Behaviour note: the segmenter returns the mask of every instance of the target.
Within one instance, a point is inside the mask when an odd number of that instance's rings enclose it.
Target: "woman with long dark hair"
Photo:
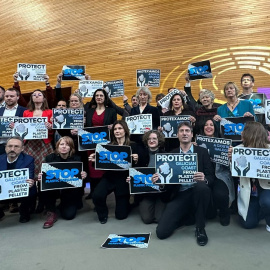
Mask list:
[[[128,183],[126,182],[129,172],[127,171],[106,171],[103,176],[101,180],[96,187],[93,193],[93,202],[95,206],[98,217],[101,224],[106,224],[108,217],[108,209],[106,203],[106,199],[108,195],[114,191],[116,204],[115,209],[115,217],[120,220],[127,218],[130,210],[129,197],[130,199],[129,188]],[[121,120],[114,121],[111,131],[111,145],[123,145],[130,146],[130,135],[128,127],[125,121]],[[137,164],[138,160],[138,155],[134,146],[131,144],[132,150],[132,156],[133,164]],[[89,156],[89,160],[93,162],[95,158],[95,154],[94,153]]]

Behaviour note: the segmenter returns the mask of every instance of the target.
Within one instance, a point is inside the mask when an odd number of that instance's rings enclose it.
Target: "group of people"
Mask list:
[[[39,117],[47,117],[48,139],[22,141],[21,137],[0,138],[0,171],[24,168],[29,168],[29,196],[21,199],[1,201],[2,206],[20,204],[19,210],[21,223],[29,222],[32,211],[41,212],[46,210],[47,216],[43,228],[51,228],[57,220],[56,199],[60,199],[59,210],[62,218],[69,220],[75,218],[77,211],[83,207],[84,188],[78,188],[44,191],[40,191],[41,169],[42,162],[63,162],[80,161],[84,163],[81,178],[90,182],[91,192],[86,198],[92,198],[100,223],[105,224],[108,220],[107,195],[114,192],[115,198],[115,217],[120,220],[127,218],[132,208],[138,205],[141,218],[144,223],[158,223],[156,233],[158,238],[164,239],[170,236],[179,226],[196,224],[195,234],[198,245],[207,245],[208,239],[205,229],[206,219],[218,215],[221,226],[228,226],[230,222],[231,207],[238,199],[238,211],[241,225],[245,228],[254,228],[263,217],[266,221],[266,228],[270,233],[270,186],[262,179],[236,178],[231,176],[231,168],[211,161],[207,150],[194,144],[195,134],[211,137],[220,137],[219,122],[225,117],[253,117],[257,120],[251,101],[241,99],[252,93],[255,80],[251,74],[243,74],[241,81],[243,92],[239,97],[239,89],[235,83],[229,82],[224,85],[224,95],[227,102],[223,105],[214,103],[215,96],[212,91],[204,89],[200,91],[198,102],[193,97],[188,75],[186,79],[185,91],[181,90],[171,96],[168,108],[151,106],[152,94],[148,87],[142,85],[131,99],[131,106],[127,103],[128,98],[123,96],[124,108],[116,105],[109,97],[105,89],[96,89],[91,101],[85,104],[77,91],[71,95],[68,102],[61,97],[61,73],[57,77],[55,90],[50,87],[49,77],[45,75],[46,92],[36,89],[32,94],[26,108],[15,73],[13,87],[6,90],[0,86],[0,116]],[[179,153],[184,154],[197,153],[198,170],[194,175],[192,183],[171,185],[169,184],[159,185],[160,193],[148,193],[135,195],[133,205],[130,204],[129,177],[128,171],[104,171],[94,169],[95,151],[90,150],[81,152],[78,149],[78,130],[52,129],[52,112],[49,101],[57,99],[57,108],[84,108],[85,127],[108,126],[112,135],[110,144],[131,146],[132,152],[132,167],[155,167],[155,153]],[[253,121],[247,123],[242,133],[242,147],[269,148],[267,124]],[[153,129],[142,135],[131,135],[124,117],[151,113]],[[170,139],[164,137],[159,117],[163,116],[187,115],[189,120],[179,123],[176,138]],[[154,184],[161,175],[156,172],[151,179]],[[0,220],[5,216],[4,211],[0,208]],[[231,158],[232,148],[230,148],[227,155]],[[121,115],[123,120],[117,120],[117,114]],[[157,102],[164,95],[160,95],[156,97]],[[254,188],[258,191],[254,196]],[[86,74],[86,80],[91,77]],[[168,92],[175,90],[171,87]]]

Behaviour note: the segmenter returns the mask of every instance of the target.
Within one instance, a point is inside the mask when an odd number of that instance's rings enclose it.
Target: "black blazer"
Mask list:
[[[208,186],[214,185],[213,184],[215,180],[215,172],[214,167],[211,161],[210,162],[210,157],[207,150],[201,147],[197,146],[194,145],[194,153],[197,153],[198,165],[198,171],[204,173],[206,178],[208,182]],[[174,184],[172,185],[165,185],[164,189],[166,190],[166,200],[169,201],[173,199],[179,191],[181,184]],[[177,148],[173,150],[169,153],[180,153],[180,148]]]
[[[105,110],[104,122],[103,125],[109,125],[114,123],[117,119],[117,114],[115,109],[108,107],[106,107]],[[86,110],[86,123],[85,127],[92,127],[92,121],[93,115],[95,111],[95,108],[89,108],[87,109]]]
[[[140,113],[140,111],[139,106],[133,107],[131,110],[130,116],[141,114],[152,114],[152,121],[153,129],[157,129],[160,124],[160,116],[159,112],[157,108],[152,106],[148,104],[147,105],[144,109],[142,113]]]
[[[24,107],[23,107],[19,105],[18,105],[15,115],[15,116],[22,117],[23,117],[23,112],[28,109]],[[0,116],[3,116],[5,108],[6,107],[2,107],[1,109],[0,107]]]

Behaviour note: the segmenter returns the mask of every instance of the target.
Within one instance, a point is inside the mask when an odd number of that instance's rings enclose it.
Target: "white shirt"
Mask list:
[[[13,107],[14,108],[9,109],[6,107],[4,111],[3,116],[15,116],[17,108],[18,108],[18,104]]]

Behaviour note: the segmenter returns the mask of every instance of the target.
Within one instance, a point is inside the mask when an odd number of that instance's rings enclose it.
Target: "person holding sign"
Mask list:
[[[152,98],[152,94],[150,90],[146,87],[142,87],[137,90],[136,95],[139,101],[139,105],[135,107],[134,106],[131,110],[130,116],[141,114],[152,114],[152,123],[153,129],[157,129],[159,125],[159,112],[157,108],[150,105],[149,103],[151,102]]]
[[[194,124],[196,121],[195,114],[185,102],[184,98],[183,97],[180,93],[176,93],[171,97],[169,105],[169,111],[165,112],[164,115],[165,116],[180,115],[187,115],[191,116],[189,118],[190,122]],[[179,142],[178,138],[168,138],[170,139],[165,139],[165,147],[166,151],[170,151],[178,147],[179,147]],[[160,128],[159,126],[159,130],[163,130]]]
[[[19,210],[20,215],[19,222],[24,223],[28,222],[30,219],[30,210],[32,202],[36,197],[36,187],[34,179],[34,158],[31,156],[24,153],[24,145],[23,140],[19,137],[12,137],[8,139],[5,149],[6,153],[1,155],[0,156],[0,172],[6,170],[10,170],[28,168],[29,170],[29,179],[25,181],[29,184],[29,193],[28,197],[24,197],[19,199],[21,203]],[[2,209],[0,209],[0,219],[5,215]],[[3,184],[0,178],[0,186]],[[14,178],[15,182],[20,182],[15,180]]]
[[[165,204],[162,197],[163,193],[155,193],[151,194],[146,194],[140,195],[141,199],[139,206],[140,215],[142,220],[145,224],[150,224],[154,222],[158,222],[160,218],[165,207]],[[150,167],[155,167],[155,153],[162,153],[166,152],[162,149],[165,141],[164,135],[158,131],[152,130],[144,134],[143,138],[143,142],[146,147],[145,152],[142,156],[145,158],[143,166]]]
[[[70,220],[74,219],[76,215],[78,209],[83,208],[81,192],[81,188],[67,188],[69,189],[55,190],[50,190],[42,192],[45,205],[47,212],[47,217],[45,222],[43,226],[44,229],[52,227],[57,220],[56,209],[56,201],[59,196],[61,201],[60,206],[60,212],[63,219]],[[55,152],[45,157],[45,163],[56,162],[64,162],[81,161],[81,157],[75,154],[75,149],[73,141],[70,137],[66,136],[60,138],[56,144]],[[81,174],[82,179],[86,178],[87,174],[84,170]],[[38,180],[40,181],[42,176],[40,172]]]
[[[217,108],[217,114],[212,118],[216,121],[221,121],[221,118],[228,117],[251,117],[255,115],[252,104],[247,100],[241,100],[237,97],[239,92],[239,90],[237,86],[234,82],[229,82],[225,84],[224,89],[224,95],[228,102]]]
[[[117,114],[114,108],[108,107],[109,102],[109,98],[107,92],[103,89],[97,89],[94,93],[92,100],[90,101],[90,105],[86,108],[85,106],[86,116],[86,127],[94,127],[107,125],[110,127],[117,119]],[[92,161],[90,159],[89,164],[89,174],[90,178],[91,190],[90,194],[85,199],[90,199],[95,188],[103,175],[103,171],[97,170],[93,167]],[[95,151],[87,151],[88,155],[90,155]]]
[[[166,184],[164,188],[170,201],[168,202],[164,211],[159,221],[156,231],[157,237],[160,239],[168,238],[180,225],[182,221],[189,217],[190,213],[193,212],[195,216],[196,229],[195,234],[198,245],[203,246],[207,244],[208,238],[205,229],[205,218],[211,199],[211,187],[214,183],[215,180],[214,169],[207,150],[192,144],[193,131],[192,126],[189,122],[181,122],[178,127],[178,138],[180,142],[180,147],[170,152],[173,153],[183,153],[181,154],[197,153],[198,165],[198,172],[195,173],[193,178],[195,182],[183,184]],[[154,184],[159,178],[159,173],[155,173],[152,178]]]
[[[31,94],[29,102],[27,106],[28,110],[24,111],[23,117],[47,117],[48,121],[45,124],[48,130],[48,139],[42,139],[28,140],[25,146],[25,150],[24,151],[35,158],[35,178],[36,180],[41,169],[41,165],[45,155],[46,156],[53,152],[52,142],[53,138],[53,133],[51,120],[52,116],[52,110],[48,106],[47,100],[44,94],[41,90],[37,89]],[[42,196],[39,192],[39,204],[36,210],[38,212],[42,212],[44,207],[42,200]]]
[[[216,178],[214,184],[212,188],[213,194],[215,213],[217,208],[219,211],[220,224],[223,226],[228,226],[230,223],[230,212],[229,205],[234,201],[235,197],[234,185],[233,181],[229,167],[221,164],[212,162],[212,163],[215,168],[215,174]],[[213,137],[219,137],[218,129],[214,120],[210,118],[204,122],[203,127],[200,133],[204,136]]]
[[[108,209],[106,203],[107,196],[114,191],[116,204],[115,209],[115,217],[120,220],[127,218],[130,210],[129,198],[130,198],[129,190],[129,186],[126,180],[128,176],[128,169],[123,171],[106,171],[101,180],[96,187],[93,193],[93,203],[95,204],[96,210],[99,220],[101,224],[106,224],[108,217]],[[128,127],[125,121],[121,120],[114,121],[111,131],[111,145],[125,145],[130,146],[130,135]],[[137,165],[138,161],[138,154],[134,153],[136,151],[135,147],[131,145],[132,149],[132,153],[133,164]],[[95,152],[89,156],[89,161],[94,162],[95,160]]]
[[[239,191],[238,196],[238,211],[241,225],[247,229],[251,229],[257,227],[261,219],[265,218],[266,222],[266,230],[270,233],[270,188],[269,179],[250,178],[246,177],[240,177]],[[243,143],[237,147],[260,148],[270,148],[270,143],[267,137],[267,133],[265,129],[261,123],[255,122],[247,122],[242,133],[242,139]],[[229,150],[229,156],[231,159],[232,151],[232,147]],[[268,157],[265,164],[269,164],[269,159]],[[267,167],[268,165],[264,165]]]

